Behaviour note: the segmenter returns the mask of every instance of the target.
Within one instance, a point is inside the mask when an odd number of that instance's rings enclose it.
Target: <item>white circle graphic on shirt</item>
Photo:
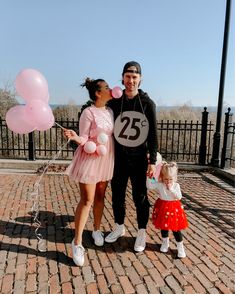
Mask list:
[[[145,115],[142,113],[134,111],[125,111],[119,115],[115,121],[114,128],[114,135],[117,142],[124,146],[131,147],[135,147],[140,145],[146,141],[148,135],[149,129],[149,123]]]

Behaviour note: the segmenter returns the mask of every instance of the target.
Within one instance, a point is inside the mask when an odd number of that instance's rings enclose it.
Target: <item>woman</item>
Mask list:
[[[112,100],[111,91],[107,83],[103,79],[92,80],[87,78],[82,86],[85,86],[89,92],[90,99],[95,103],[83,110],[79,122],[79,137],[74,130],[65,130],[65,134],[67,138],[74,141],[80,145],[75,152],[72,162],[67,172],[71,179],[79,183],[81,198],[76,210],[75,217],[75,236],[72,242],[72,250],[74,263],[79,266],[84,265],[84,255],[85,251],[82,245],[82,234],[92,205],[93,203],[94,225],[94,230],[92,234],[94,241],[97,246],[102,246],[104,242],[103,234],[100,230],[100,225],[103,212],[105,192],[109,181],[113,177],[114,157],[114,144],[112,135],[113,133],[114,122],[112,110],[106,106],[107,101]]]

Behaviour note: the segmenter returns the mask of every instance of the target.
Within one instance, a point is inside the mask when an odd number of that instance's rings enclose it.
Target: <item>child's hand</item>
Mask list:
[[[167,189],[170,190],[172,189],[173,185],[173,183],[165,183]]]
[[[174,187],[173,186],[174,183],[172,179],[167,179],[169,178],[165,179],[167,178],[163,178],[163,183],[168,190],[170,190]]]

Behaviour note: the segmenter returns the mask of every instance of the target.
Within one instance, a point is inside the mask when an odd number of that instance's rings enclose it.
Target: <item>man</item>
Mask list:
[[[105,239],[106,242],[111,243],[116,241],[117,239],[125,234],[124,217],[125,219],[125,200],[126,190],[129,177],[132,185],[132,195],[136,208],[138,227],[138,231],[135,243],[134,250],[140,252],[144,250],[146,245],[146,228],[149,217],[149,208],[150,206],[147,195],[146,180],[146,173],[151,177],[155,170],[155,166],[157,150],[156,106],[146,93],[139,89],[141,78],[141,69],[140,64],[134,61],[130,61],[124,65],[122,76],[122,82],[125,87],[123,95],[120,99],[113,99],[110,103],[110,107],[113,109],[115,122],[114,132],[115,140],[115,162],[113,178],[111,182],[112,192],[112,205],[116,227]]]

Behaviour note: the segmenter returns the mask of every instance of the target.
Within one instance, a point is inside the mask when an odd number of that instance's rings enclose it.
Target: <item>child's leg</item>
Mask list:
[[[169,231],[167,230],[161,230],[161,234],[162,238],[167,238],[168,236]]]
[[[169,243],[168,230],[161,230],[161,234],[163,242],[162,243],[161,248],[160,246],[160,251],[165,253],[167,252],[169,247]]]
[[[187,256],[186,255],[183,244],[183,237],[181,231],[178,231],[174,232],[173,230],[173,234],[177,243],[178,255],[179,258],[183,258]]]
[[[182,242],[183,240],[183,236],[181,232],[182,231],[173,231],[173,234],[175,238],[176,242]]]

